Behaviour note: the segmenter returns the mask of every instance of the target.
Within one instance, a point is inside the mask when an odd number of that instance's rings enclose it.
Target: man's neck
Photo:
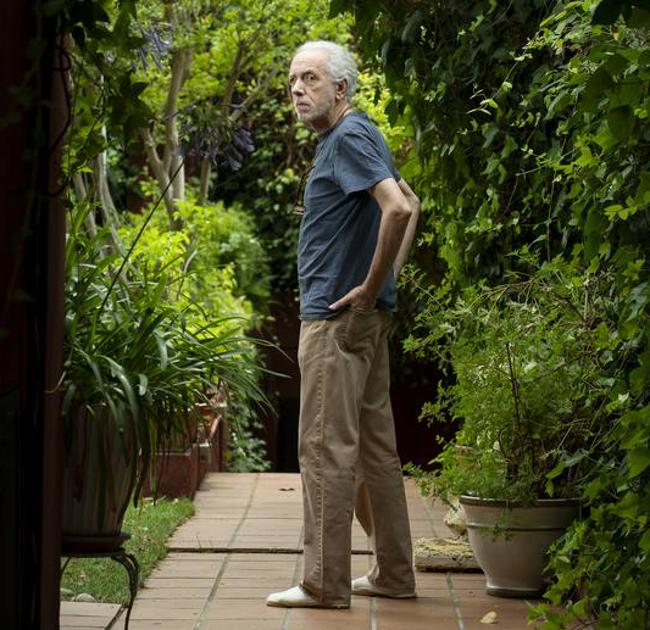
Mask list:
[[[341,119],[351,111],[352,105],[347,101],[343,101],[335,107],[330,113],[326,120],[324,120],[322,125],[314,126],[314,130],[320,135],[325,133],[335,127],[341,120]]]

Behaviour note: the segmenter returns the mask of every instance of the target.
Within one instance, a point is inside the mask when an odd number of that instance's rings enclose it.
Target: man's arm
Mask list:
[[[404,234],[400,248],[398,252],[393,266],[394,276],[397,279],[402,268],[406,262],[412,245],[416,230],[420,212],[420,200],[403,178],[398,183],[399,187],[406,199],[411,210],[411,215]]]
[[[374,308],[381,287],[393,265],[400,260],[405,260],[413,238],[417,216],[413,220],[413,215],[418,213],[413,203],[403,190],[417,198],[405,182],[397,183],[392,177],[381,181],[367,191],[377,201],[382,213],[377,243],[368,274],[363,283],[328,307],[332,310],[338,310],[347,306],[354,306],[364,308]]]

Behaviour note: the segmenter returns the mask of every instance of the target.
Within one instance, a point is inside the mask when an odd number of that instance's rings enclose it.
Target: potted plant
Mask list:
[[[240,335],[240,324],[228,319],[206,319],[202,326],[193,325],[190,310],[196,306],[190,303],[180,308],[164,299],[170,289],[164,274],[148,275],[146,271],[128,263],[128,255],[117,241],[107,238],[108,229],[90,237],[80,227],[84,218],[81,213],[70,229],[67,248],[65,373],[61,385],[64,391],[65,452],[63,533],[69,538],[92,538],[100,545],[103,538],[110,546],[120,534],[122,518],[130,497],[137,499],[150,472],[157,453],[187,431],[187,409],[203,398],[209,387],[223,383],[253,399],[262,400],[256,377],[257,366],[251,348],[251,342]]]
[[[608,294],[608,278],[579,273],[557,261],[544,265],[531,276],[511,275],[507,284],[493,288],[482,285],[470,287],[450,306],[424,312],[421,321],[429,322],[426,344],[445,342],[441,356],[453,368],[454,382],[441,390],[439,400],[427,409],[432,418],[457,420],[459,429],[453,442],[447,444],[435,461],[438,467],[432,474],[416,470],[422,490],[450,502],[459,495],[466,515],[470,541],[478,562],[487,575],[487,592],[493,595],[531,597],[543,593],[546,549],[579,514],[578,496],[593,453],[607,429],[606,393],[611,384],[598,378],[608,357],[596,353],[596,339],[608,334],[612,301]]]

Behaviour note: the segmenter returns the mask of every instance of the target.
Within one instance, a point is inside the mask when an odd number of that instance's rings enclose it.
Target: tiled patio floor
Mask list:
[[[484,577],[479,574],[442,573],[417,573],[418,599],[397,601],[378,598],[353,597],[350,610],[280,609],[265,606],[264,599],[269,592],[284,589],[298,582],[301,571],[302,528],[300,478],[295,474],[242,474],[214,473],[206,478],[195,499],[196,515],[178,530],[170,541],[170,554],[155,570],[139,593],[133,609],[130,626],[134,630],[164,629],[181,630],[468,630],[493,627],[500,630],[520,630],[526,627],[527,602],[490,597],[484,593]],[[413,485],[406,482],[413,539],[447,534],[442,518],[443,510],[432,509],[422,501]],[[353,531],[352,571],[354,576],[366,573],[371,563],[365,536],[355,520]],[[93,624],[84,625],[78,614],[72,623],[73,607],[63,609],[62,628],[101,627]],[[490,611],[496,612],[496,623],[491,626],[479,622]],[[124,620],[122,616],[111,628],[122,629]]]
[[[101,603],[67,602],[61,602],[61,616],[61,630],[78,630],[82,628],[97,630],[98,629],[103,630],[108,627],[118,618],[121,608],[119,604]]]

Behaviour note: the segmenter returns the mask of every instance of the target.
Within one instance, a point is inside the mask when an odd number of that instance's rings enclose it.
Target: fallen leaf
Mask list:
[[[487,624],[495,624],[497,621],[497,613],[493,611],[491,611],[487,613],[481,618],[480,623]]]

